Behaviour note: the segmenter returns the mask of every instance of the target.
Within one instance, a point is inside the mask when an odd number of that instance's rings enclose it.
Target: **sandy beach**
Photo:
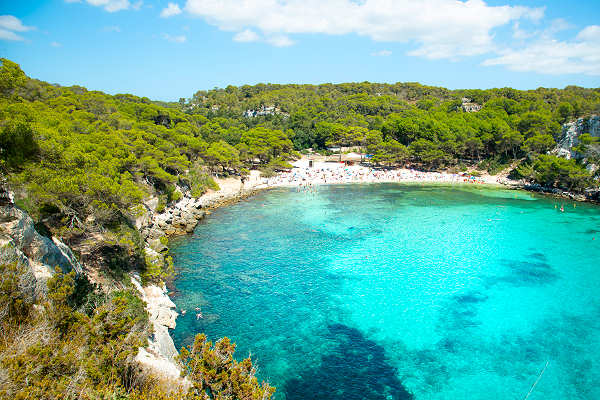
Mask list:
[[[509,179],[503,175],[492,176],[487,174],[482,174],[478,176],[471,176],[467,173],[461,174],[442,172],[424,172],[405,168],[385,170],[358,165],[347,165],[343,163],[314,161],[313,166],[309,168],[309,161],[306,157],[291,163],[295,167],[288,172],[283,172],[273,177],[268,178],[255,176],[250,177],[249,183],[254,187],[306,186],[328,184],[369,183],[399,182],[404,183],[442,183],[504,185],[518,184],[517,182]]]

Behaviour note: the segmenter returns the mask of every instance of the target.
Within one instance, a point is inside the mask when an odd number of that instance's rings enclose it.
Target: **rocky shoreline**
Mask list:
[[[153,197],[144,203],[145,209],[138,213],[135,223],[136,227],[141,233],[144,243],[144,248],[148,262],[163,266],[169,262],[168,238],[192,233],[202,218],[216,208],[232,204],[268,188],[260,182],[259,171],[253,171],[247,182],[243,183],[237,178],[218,180],[221,190],[211,191],[198,198],[193,198],[190,193],[179,188],[183,198],[167,207],[161,212],[156,211],[158,199]],[[167,378],[174,380],[185,387],[188,383],[180,378],[180,369],[175,358],[179,354],[168,331],[176,327],[176,319],[179,314],[176,310],[176,306],[169,297],[165,284],[142,286],[139,275],[131,274],[132,282],[147,305],[147,309],[154,332],[149,339],[148,348],[141,348],[136,358],[142,364],[162,374]]]
[[[180,188],[181,199],[165,208],[164,212],[157,212],[158,201],[156,197],[149,199],[141,209],[133,210],[135,225],[143,239],[147,262],[165,264],[168,260],[168,237],[191,233],[201,219],[213,209],[236,202],[253,195],[266,187],[260,183],[258,171],[254,171],[247,184],[242,184],[239,179],[229,178],[219,182],[222,186],[221,190],[209,192],[199,198],[194,198]],[[56,237],[45,236],[37,231],[33,219],[23,210],[14,205],[12,193],[3,188],[2,192],[4,201],[0,205],[0,262],[7,263],[16,262],[26,267],[26,279],[32,289],[30,294],[34,299],[45,294],[47,289],[46,282],[54,273],[54,267],[59,266],[64,273],[74,270],[78,275],[86,272],[69,247]],[[175,328],[177,315],[176,306],[169,297],[167,289],[164,283],[143,286],[141,277],[136,273],[130,273],[132,284],[146,304],[146,308],[153,331],[146,348],[140,348],[136,358],[142,364],[180,388],[189,387],[189,380],[181,378],[181,369],[176,361],[177,351],[168,330]]]
[[[545,186],[534,184],[521,184],[523,185],[516,186],[515,189],[521,189],[526,190],[532,192],[540,193],[551,196],[559,198],[572,200],[582,202],[587,202],[595,204],[600,204],[600,190],[589,190],[584,193],[575,193],[555,188],[543,187]]]

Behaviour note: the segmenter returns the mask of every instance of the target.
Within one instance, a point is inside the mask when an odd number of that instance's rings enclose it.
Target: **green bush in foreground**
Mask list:
[[[198,334],[190,349],[183,348],[180,353],[180,358],[183,362],[186,370],[193,383],[192,395],[196,398],[204,400],[217,399],[221,400],[230,399],[269,400],[276,389],[265,383],[259,384],[255,375],[256,371],[252,364],[251,359],[247,358],[240,362],[236,361],[233,357],[235,346],[228,338],[222,338],[213,345],[204,334]]]
[[[35,281],[27,267],[15,263],[0,266],[0,399],[125,399],[138,400],[161,399],[167,400],[184,399],[269,399],[274,389],[266,384],[258,385],[250,358],[237,363],[233,358],[234,346],[227,338],[217,342],[213,348],[204,336],[199,336],[191,349],[182,349],[181,357],[193,386],[189,393],[184,393],[174,384],[143,369],[135,360],[139,347],[144,346],[150,330],[145,306],[134,290],[120,290],[105,295],[83,277],[77,277],[74,272],[66,274],[58,272],[49,280],[47,297],[42,297],[35,301],[34,291]]]
[[[48,298],[39,298],[34,308],[32,302],[22,300],[28,293],[19,282],[18,275],[28,275],[28,269],[16,264],[0,265],[0,274],[3,278],[0,291],[0,300],[8,306],[10,312],[0,314],[0,324],[3,334],[0,343],[0,398],[14,399],[107,398],[119,393],[125,393],[131,388],[134,372],[137,368],[134,359],[139,347],[144,345],[148,332],[148,318],[142,302],[133,292],[127,290],[114,292],[109,295],[100,295],[93,286],[80,281],[73,272],[66,274],[58,272],[48,282]]]

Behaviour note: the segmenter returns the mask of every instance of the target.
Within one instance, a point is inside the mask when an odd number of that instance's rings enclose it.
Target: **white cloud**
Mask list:
[[[520,40],[529,39],[535,37],[551,38],[557,33],[571,28],[572,27],[568,22],[561,18],[553,20],[542,29],[539,29],[531,31],[521,29],[519,21],[515,22],[513,25],[513,38]]]
[[[392,53],[392,51],[388,50],[383,50],[379,51],[371,53],[372,56],[390,56]]]
[[[498,52],[500,56],[488,59],[483,62],[483,66],[503,66],[513,71],[532,72],[547,74],[580,74],[600,76],[600,25],[591,25],[581,31],[573,41],[559,41],[545,35],[535,41],[517,49],[510,48]]]
[[[288,35],[317,33],[330,35],[357,34],[378,41],[415,43],[417,48],[409,54],[434,59],[484,54],[494,49],[492,30],[523,18],[538,20],[543,17],[544,9],[515,6],[489,6],[482,0],[367,0],[246,0],[242,2],[235,0],[187,0],[185,8],[190,14],[205,18],[210,23],[226,31],[241,32],[246,29],[254,29],[266,37],[268,42],[275,45],[289,45],[293,43]]]
[[[577,35],[577,39],[581,41],[595,41],[600,42],[600,26],[596,25],[592,25],[585,28]]]
[[[565,20],[561,18],[559,18],[551,21],[549,28],[546,31],[553,34],[572,28],[571,24],[570,24]]]
[[[168,34],[163,34],[163,38],[169,41],[177,43],[182,43],[186,42],[187,39],[185,35],[172,36]]]
[[[113,12],[130,9],[139,10],[143,4],[143,0],[140,0],[132,4],[129,0],[84,0],[90,5],[104,8],[108,12]],[[64,0],[65,2],[70,3],[78,3],[82,0]]]
[[[240,32],[236,34],[233,38],[234,41],[241,42],[254,42],[258,40],[259,40],[259,35],[254,32],[254,31],[247,29],[245,30]]]
[[[23,25],[20,19],[15,17],[11,15],[0,15],[0,40],[19,41],[26,40],[15,32],[24,32],[36,29],[35,27],[27,26]]]
[[[54,41],[49,44],[53,47],[62,47],[62,44],[58,42]]]
[[[22,23],[20,19],[15,17],[11,15],[0,15],[0,28],[11,31],[19,32],[23,32],[28,31],[34,29],[33,27],[26,26]]]
[[[529,32],[525,30],[520,28],[520,24],[518,21],[513,24],[513,38],[519,40],[527,39],[532,37],[535,36],[536,32]]]
[[[181,14],[182,11],[177,3],[168,3],[168,6],[161,11],[160,16],[164,18],[166,18],[180,14]]]
[[[0,28],[0,40],[19,41],[23,41],[24,39],[23,37],[14,33],[14,32],[3,29]]]
[[[128,9],[131,5],[129,0],[86,0],[90,5],[103,7],[107,12],[114,12]]]
[[[246,29],[234,35],[233,40],[237,42],[253,42],[260,41],[261,37],[254,30]],[[262,40],[274,46],[279,47],[287,47],[293,45],[294,43],[288,36],[284,35],[272,35]]]

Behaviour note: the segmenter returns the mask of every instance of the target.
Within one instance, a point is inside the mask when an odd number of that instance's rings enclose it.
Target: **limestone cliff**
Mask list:
[[[136,358],[137,361],[179,384],[183,387],[189,386],[189,382],[185,379],[180,379],[181,371],[175,359],[178,354],[173,341],[169,333],[169,329],[174,329],[176,325],[176,319],[178,315],[174,309],[175,305],[168,296],[164,284],[160,285],[150,285],[142,288],[140,277],[136,274],[132,274],[132,282],[140,294],[145,303],[149,316],[149,320],[152,325],[153,333],[149,339],[149,344],[147,348],[140,348]]]
[[[56,237],[49,238],[40,234],[35,228],[33,220],[26,212],[11,204],[0,206],[0,260],[6,262],[12,259],[30,267],[34,273],[36,280],[45,282],[53,274],[56,267],[60,267],[63,272],[74,270],[79,274],[83,272],[81,266],[69,248]]]
[[[75,270],[77,274],[85,273],[70,248],[56,237],[46,237],[38,232],[31,217],[24,211],[12,204],[12,197],[4,196],[11,201],[4,202],[0,207],[0,263],[8,263],[17,262],[25,267],[26,275],[22,278],[32,283],[26,287],[33,287],[30,294],[34,299],[47,291],[46,282],[55,272],[57,266],[64,272]],[[157,372],[177,383],[186,386],[186,380],[180,381],[180,370],[175,361],[175,357],[178,353],[170,336],[168,330],[174,328],[177,314],[174,310],[175,304],[168,298],[164,285],[160,286],[153,285],[145,287],[141,286],[139,276],[133,275],[132,283],[140,293],[140,297],[146,302],[150,322],[153,328],[153,333],[147,349],[140,349],[137,359]]]
[[[594,137],[600,137],[600,116],[592,116],[588,118],[580,118],[575,121],[563,124],[561,134],[557,141],[557,146],[554,151],[555,154],[568,159],[576,157],[576,153],[573,151],[573,147],[577,146],[578,142],[578,138],[581,134],[588,133]]]

